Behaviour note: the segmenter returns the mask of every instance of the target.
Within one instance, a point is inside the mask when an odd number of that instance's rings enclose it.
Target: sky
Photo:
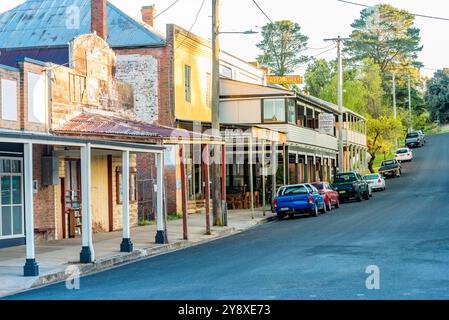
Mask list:
[[[302,32],[309,37],[307,54],[319,58],[332,59],[336,58],[336,50],[322,49],[329,46],[323,39],[339,36],[346,37],[351,33],[350,24],[359,17],[362,7],[344,3],[334,0],[257,0],[257,2],[272,20],[288,19],[299,23],[302,28]],[[449,66],[449,43],[445,38],[446,32],[449,28],[449,21],[445,21],[416,17],[415,24],[421,31],[423,50],[418,57],[424,64],[426,68],[422,70],[423,75],[432,76],[435,70]],[[160,32],[165,33],[165,24],[174,23],[189,30],[193,25],[192,32],[209,40],[211,36],[211,0],[178,0],[180,1],[156,19],[156,27]],[[220,13],[221,31],[238,32],[252,30],[260,32],[260,27],[266,24],[268,20],[258,9],[252,0],[220,0]],[[261,39],[260,33],[251,35],[235,34],[221,34],[220,39],[221,48],[248,61],[253,61],[260,52],[256,45]],[[383,2],[417,14],[428,15],[449,18],[449,2],[444,0],[384,0]],[[140,8],[145,5],[156,5],[156,10],[160,13],[176,0],[109,0],[116,6],[134,18],[141,19]],[[0,0],[0,13],[24,2],[24,0]],[[353,0],[356,2],[368,5],[374,5],[380,2],[375,0]],[[306,66],[300,66],[296,72],[302,75],[305,73]],[[193,23],[197,13],[203,1],[205,2],[194,25]]]

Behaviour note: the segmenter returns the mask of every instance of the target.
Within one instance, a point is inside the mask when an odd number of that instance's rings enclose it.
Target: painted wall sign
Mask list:
[[[319,129],[320,133],[325,134],[334,135],[335,119],[333,114],[326,113],[322,113],[320,114],[319,115]]]

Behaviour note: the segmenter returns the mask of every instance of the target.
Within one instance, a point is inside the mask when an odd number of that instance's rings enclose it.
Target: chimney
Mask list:
[[[97,35],[105,40],[107,39],[107,0],[91,0],[91,32],[94,33],[96,32]]]
[[[155,27],[155,20],[156,10],[155,5],[150,5],[152,6],[143,6],[141,10],[142,15],[142,19],[144,22],[152,27]]]

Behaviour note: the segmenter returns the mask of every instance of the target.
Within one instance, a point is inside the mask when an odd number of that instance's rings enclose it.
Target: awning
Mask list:
[[[65,135],[88,136],[101,137],[116,140],[128,140],[136,142],[167,144],[192,143],[209,143],[214,142],[221,143],[222,138],[193,132],[182,129],[150,124],[143,122],[107,115],[92,113],[84,113],[71,119],[53,132],[58,135]]]

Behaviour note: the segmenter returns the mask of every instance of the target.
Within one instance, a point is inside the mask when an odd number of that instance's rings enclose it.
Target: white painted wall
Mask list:
[[[221,68],[228,68],[232,70],[231,80],[234,80],[262,85],[266,85],[265,75],[263,70],[236,57],[223,51],[220,54],[220,64]],[[219,71],[222,73],[222,69]]]
[[[1,116],[3,120],[17,121],[18,106],[17,87],[17,81],[12,80],[2,79],[1,82],[1,98],[2,96],[0,107],[1,105]]]
[[[46,104],[47,106],[46,95],[46,91],[45,76],[38,74],[28,72],[28,95],[27,93],[28,101],[28,122],[43,124],[47,122],[47,111]]]
[[[331,149],[338,152],[338,142],[337,138],[326,134],[321,134],[315,130],[301,127],[295,125],[287,124],[263,124],[259,126],[277,131],[286,132],[287,134],[287,140],[290,142],[300,143],[323,148]]]
[[[151,123],[158,120],[159,113],[158,106],[158,62],[154,57],[147,55],[131,54],[133,55],[117,55],[116,75],[118,79],[132,86],[134,93],[134,106],[137,119],[146,122]]]

